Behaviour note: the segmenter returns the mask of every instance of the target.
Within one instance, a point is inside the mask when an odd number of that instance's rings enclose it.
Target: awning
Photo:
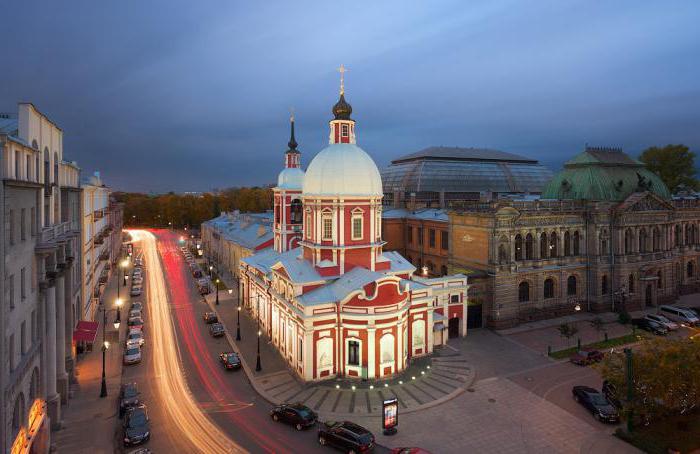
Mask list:
[[[77,342],[83,342],[94,343],[96,337],[98,326],[98,322],[86,321],[79,321],[76,328],[73,333],[73,340]]]
[[[445,325],[441,322],[437,322],[439,323],[435,323],[433,327],[433,331],[440,331],[446,329]]]

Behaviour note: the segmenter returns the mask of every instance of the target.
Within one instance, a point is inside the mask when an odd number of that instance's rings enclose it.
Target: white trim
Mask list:
[[[351,217],[351,238],[353,241],[362,240],[364,236],[364,218],[363,214],[357,214],[353,213]],[[356,237],[355,226],[355,221],[360,220],[360,235]]]

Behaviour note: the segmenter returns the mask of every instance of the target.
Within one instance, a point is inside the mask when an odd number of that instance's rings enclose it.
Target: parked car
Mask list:
[[[123,364],[128,365],[140,363],[142,359],[141,350],[139,346],[131,346],[126,348],[124,354],[123,360]]]
[[[200,295],[206,295],[212,292],[210,288],[209,285],[199,285],[198,288]]]
[[[617,396],[618,396],[617,391],[615,386],[607,380],[604,380],[602,386],[601,391],[608,401],[614,406],[618,409],[621,409],[622,407],[621,403]]]
[[[583,349],[574,353],[570,358],[570,362],[575,364],[584,366],[593,363],[603,360],[603,353],[597,350],[587,350]]]
[[[660,305],[659,308],[659,314],[661,314],[670,320],[678,322],[688,326],[696,326],[700,321],[694,312],[683,308],[667,305]]]
[[[224,326],[220,323],[216,322],[216,323],[211,324],[209,330],[210,330],[210,334],[214,337],[219,337],[224,336],[225,332],[225,330]]]
[[[240,358],[237,353],[233,352],[224,352],[219,355],[220,360],[225,368],[225,369],[229,370],[240,369],[241,367],[241,363]]]
[[[617,410],[608,400],[604,395],[591,387],[583,386],[574,386],[572,389],[572,393],[575,401],[579,403],[591,412],[596,419],[602,422],[610,422],[615,423],[619,421],[619,414]]]
[[[130,292],[130,296],[134,297],[136,296],[140,296],[142,293],[142,288],[139,284],[138,286],[132,286]]]
[[[127,324],[130,330],[142,330],[143,328],[144,323],[142,318],[140,317],[132,317],[128,319]]]
[[[368,430],[354,423],[348,421],[340,422],[329,421],[320,424],[318,432],[318,440],[321,445],[326,446],[331,446],[349,452],[353,452],[357,453],[371,451],[374,447],[374,443],[375,439],[372,433]]]
[[[132,286],[142,286],[143,284],[143,278],[141,277],[134,277],[132,281]]]
[[[273,408],[270,413],[273,420],[277,422],[283,422],[294,426],[299,431],[317,424],[318,418],[316,413],[308,407],[300,403],[283,403]]]
[[[677,323],[673,322],[663,315],[659,314],[646,314],[645,318],[659,323],[665,326],[669,330],[671,331],[679,329],[679,325]]]
[[[660,323],[646,318],[640,318],[642,319],[633,320],[633,324],[641,329],[643,329],[657,335],[664,335],[668,333],[668,329]]]
[[[123,383],[120,388],[119,399],[119,418],[122,418],[128,409],[133,407],[139,405],[139,394],[137,386],[133,381],[129,383]]]
[[[123,425],[123,442],[125,446],[131,446],[141,444],[149,440],[150,436],[150,424],[146,406],[145,404],[141,404],[128,410]]]
[[[142,312],[140,309],[136,309],[132,308],[129,311],[128,318],[138,317],[142,317]]]
[[[699,318],[700,320],[700,308],[696,307],[680,307],[683,309],[690,311],[695,314],[695,316]]]
[[[139,301],[135,301],[131,303],[131,307],[130,310],[137,310],[141,311],[143,308],[143,303]]]
[[[203,315],[203,320],[208,324],[214,323],[218,322],[218,318],[216,313],[214,312],[205,312]]]
[[[140,347],[144,345],[145,341],[142,330],[134,329],[129,331],[126,338],[126,347],[128,348],[131,346],[136,346]]]
[[[196,278],[201,278],[203,275],[201,269],[197,269],[199,268],[193,270],[193,277]]]

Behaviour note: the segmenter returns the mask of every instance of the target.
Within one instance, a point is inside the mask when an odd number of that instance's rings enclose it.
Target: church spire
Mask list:
[[[295,131],[294,127],[295,123],[294,111],[292,107],[290,116],[291,134],[290,139],[288,143],[289,151],[297,151],[296,149],[298,145],[298,144],[295,139]]]
[[[288,149],[285,153],[285,168],[300,168],[300,153],[297,149],[298,144],[295,139],[295,121],[294,112],[291,108],[290,119],[290,139],[288,143]]]
[[[345,99],[344,94],[345,90],[344,85],[344,75],[348,70],[341,64],[338,70],[340,74],[340,94],[338,102],[333,106],[332,111],[334,118],[330,123],[331,128],[329,140],[330,144],[345,143],[355,144],[354,120],[350,117],[352,113],[352,107]]]

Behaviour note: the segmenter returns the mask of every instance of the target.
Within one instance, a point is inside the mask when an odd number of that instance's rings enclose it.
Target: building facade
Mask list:
[[[0,391],[2,395],[0,410],[0,438],[3,450],[15,452],[49,452],[49,427],[59,425],[61,404],[68,400],[68,374],[73,361],[69,337],[75,322],[73,315],[73,285],[80,269],[73,259],[80,253],[80,225],[76,222],[75,205],[71,204],[79,190],[79,170],[75,164],[63,160],[62,130],[30,103],[19,103],[18,115],[0,115],[0,147],[2,153],[3,192],[2,203],[3,229],[2,292],[3,298],[0,334],[4,367],[0,368]]]
[[[564,169],[545,186],[541,198],[480,203],[467,203],[449,212],[451,241],[450,268],[467,273],[476,271],[488,275],[490,292],[485,293],[483,312],[485,320],[492,327],[509,327],[525,322],[568,314],[577,310],[608,311],[637,309],[675,301],[679,294],[695,292],[699,289],[698,257],[700,253],[700,201],[697,197],[673,198],[660,178],[618,149],[588,148],[567,163]]]
[[[467,279],[461,275],[430,279],[414,276],[415,267],[396,252],[385,252],[382,237],[382,182],[378,169],[369,155],[356,145],[355,121],[351,119],[352,107],[345,101],[342,83],[340,98],[333,108],[334,117],[330,122],[329,145],[312,160],[304,174],[295,172],[295,178],[287,178],[290,152],[285,153],[285,165],[275,190],[274,247],[241,260],[239,295],[244,304],[260,322],[261,327],[300,379],[309,381],[340,377],[380,379],[399,373],[407,367],[412,357],[428,355],[449,336],[466,335]],[[290,149],[296,153],[296,144],[290,139]],[[294,162],[301,165],[297,155]]]

